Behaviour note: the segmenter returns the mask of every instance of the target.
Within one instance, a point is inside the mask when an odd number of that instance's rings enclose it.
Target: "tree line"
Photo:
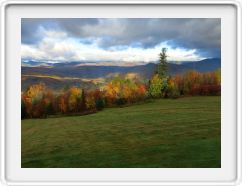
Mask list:
[[[90,114],[99,111],[106,107],[111,107],[134,104],[138,102],[142,102],[146,100],[158,98],[177,98],[183,96],[210,95],[221,95],[221,74],[220,70],[212,72],[202,73],[194,71],[190,71],[183,74],[173,76],[169,76],[167,72],[168,71],[166,49],[162,49],[160,56],[160,61],[154,74],[147,84],[136,79],[130,79],[119,77],[114,78],[101,89],[90,90],[77,87],[71,87],[60,92],[56,93],[49,89],[42,83],[32,85],[21,94],[21,115],[22,119],[27,118],[44,118],[53,115]]]

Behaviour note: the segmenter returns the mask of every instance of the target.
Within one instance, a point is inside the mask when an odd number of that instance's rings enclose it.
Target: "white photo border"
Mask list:
[[[95,1],[67,1],[69,0],[61,1],[54,1],[7,1],[2,4],[1,9],[1,67],[0,65],[1,73],[1,116],[0,114],[1,122],[1,163],[0,161],[1,169],[1,183],[4,185],[66,185],[229,185],[237,185],[241,184],[241,176],[242,157],[241,148],[242,142],[241,129],[241,103],[242,99],[241,98],[242,76],[241,71],[242,66],[240,62],[242,62],[241,57],[241,13],[242,3],[236,0],[224,1],[220,0],[202,1],[189,1],[185,0],[173,1],[174,0],[166,1],[153,1],[144,0],[137,1],[131,0],[133,1],[109,1],[105,0]],[[237,83],[236,81],[237,87],[237,106],[236,104],[237,110],[237,127],[237,140],[236,138],[237,153],[236,160],[237,164],[236,169],[237,175],[236,179],[232,182],[175,182],[171,181],[167,182],[92,182],[94,181],[86,182],[9,182],[6,178],[6,163],[5,165],[6,159],[6,135],[5,131],[6,119],[6,111],[5,113],[6,106],[5,95],[7,94],[5,90],[6,84],[6,67],[5,63],[6,57],[6,39],[5,41],[6,33],[5,27],[6,19],[5,21],[6,10],[7,6],[12,5],[76,5],[74,4],[83,5],[87,4],[96,5],[120,5],[143,4],[147,5],[151,4],[170,5],[218,5],[222,4],[235,6],[237,10],[237,25],[237,35],[236,33],[237,41]]]

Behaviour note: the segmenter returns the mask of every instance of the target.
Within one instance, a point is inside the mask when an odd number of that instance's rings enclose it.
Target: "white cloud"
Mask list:
[[[43,40],[37,45],[30,45],[22,44],[21,49],[21,55],[23,60],[29,59],[41,61],[80,61],[89,61],[117,63],[119,64],[144,62],[147,63],[157,61],[159,57],[158,55],[162,48],[165,47],[168,49],[168,61],[195,61],[203,58],[197,53],[195,49],[173,48],[165,42],[159,44],[152,48],[148,48],[146,49],[142,48],[128,47],[121,49],[103,49],[98,46],[98,41],[94,40],[91,44],[85,44],[76,39],[68,38],[67,34],[62,32],[50,31],[46,31],[42,30],[45,36]]]

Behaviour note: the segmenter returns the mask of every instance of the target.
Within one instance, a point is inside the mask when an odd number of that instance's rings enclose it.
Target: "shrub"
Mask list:
[[[98,110],[102,110],[105,106],[105,100],[102,98],[98,98],[96,101],[96,109]]]
[[[127,102],[125,98],[119,98],[117,99],[116,100],[116,104],[119,106],[126,104]]]

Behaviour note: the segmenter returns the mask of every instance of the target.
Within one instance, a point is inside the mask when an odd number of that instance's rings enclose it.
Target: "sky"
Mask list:
[[[104,18],[44,18],[23,18],[21,21],[21,57],[22,61],[56,62],[64,62],[79,61],[86,64],[90,63],[95,64],[111,64],[125,65],[130,64],[134,65],[142,63],[148,63],[157,61],[159,57],[159,53],[162,48],[167,48],[168,61],[178,63],[185,61],[198,61],[207,58],[216,58],[221,56],[221,19],[211,18],[125,18],[110,19]]]

